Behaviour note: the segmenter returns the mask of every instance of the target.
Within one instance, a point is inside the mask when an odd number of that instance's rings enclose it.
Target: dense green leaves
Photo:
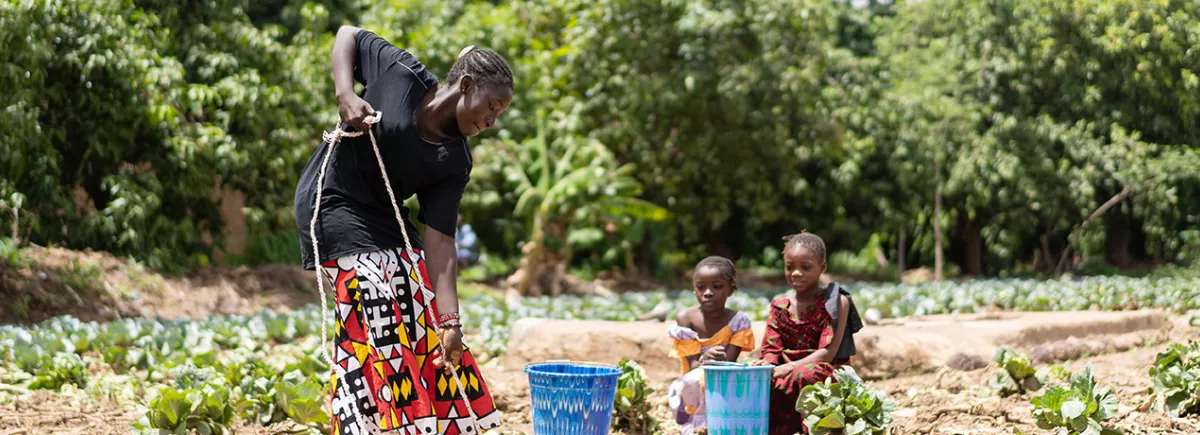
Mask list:
[[[895,18],[881,20],[876,42],[893,79],[883,96],[899,101],[886,104],[913,112],[897,129],[916,132],[914,147],[943,160],[944,173],[930,173],[930,166],[909,166],[897,175],[902,182],[910,177],[943,180],[955,234],[952,240],[968,273],[990,262],[994,266],[1032,260],[1036,269],[1054,270],[1060,262],[1060,251],[1094,210],[1126,188],[1137,191],[1091,227],[1104,226],[1100,249],[1088,248],[1084,254],[1103,254],[1111,262],[1127,264],[1132,253],[1157,251],[1159,258],[1172,259],[1179,248],[1179,232],[1194,226],[1195,212],[1175,195],[1174,188],[1196,185],[1194,176],[1154,168],[1195,158],[1196,136],[1177,128],[1193,122],[1174,122],[1167,136],[1151,133],[1167,126],[1157,121],[1177,117],[1177,101],[1195,95],[1171,76],[1197,64],[1169,40],[1196,40],[1198,29],[1177,27],[1198,19],[1194,2],[1088,2],[955,0],[917,3],[899,9]],[[1145,79],[1151,64],[1167,66],[1172,72]],[[1144,233],[1144,247],[1129,243]],[[927,195],[922,207],[926,216],[930,201]],[[933,190],[925,183],[924,196]]]
[[[827,378],[825,382],[806,386],[802,389],[795,409],[805,416],[804,424],[810,434],[879,435],[885,433],[892,420],[891,414],[896,410],[896,406],[883,392],[869,389],[857,375],[852,367],[844,366],[835,371],[832,378]]]
[[[652,433],[658,428],[659,422],[652,414],[653,404],[648,396],[654,391],[650,385],[650,381],[643,369],[637,362],[630,360],[621,360],[618,365],[621,371],[618,381],[613,410],[613,428],[631,430],[638,433]]]
[[[51,360],[51,365],[40,367],[33,382],[28,388],[33,389],[41,389],[56,390],[67,384],[72,384],[78,387],[84,387],[89,379],[86,367],[82,360],[76,355],[72,353],[57,353]]]
[[[1174,343],[1156,355],[1154,364],[1150,367],[1149,372],[1154,382],[1154,392],[1160,396],[1162,403],[1170,415],[1177,417],[1181,415],[1200,412],[1200,343],[1190,340],[1186,344]]]
[[[171,387],[165,387],[159,390],[158,396],[149,402],[149,415],[132,423],[134,433],[149,435],[184,434],[194,433],[220,435],[230,433],[229,427],[233,420],[233,409],[228,400],[228,394],[223,385],[205,384],[194,389],[181,390]]]
[[[1003,347],[997,350],[995,361],[1002,369],[989,382],[989,386],[996,390],[1003,398],[1015,394],[1023,394],[1027,391],[1035,391],[1039,389],[1046,383],[1046,379],[1041,378],[1027,357],[1007,347]]]
[[[1105,429],[1101,423],[1118,413],[1119,401],[1108,387],[1098,387],[1092,375],[1091,363],[1088,363],[1082,372],[1073,376],[1069,387],[1052,386],[1043,395],[1032,399],[1033,414],[1040,429],[1061,429],[1073,434],[1099,435],[1103,434],[1120,433],[1120,430]]]
[[[214,192],[224,188],[248,191],[251,224],[262,229],[290,225],[290,203],[297,170],[328,117],[327,72],[328,10],[319,3],[287,1],[270,10],[245,10],[241,2],[216,2],[184,14],[188,5],[171,2],[108,0],[97,2],[64,0],[7,2],[0,8],[0,37],[10,49],[0,56],[0,107],[8,127],[0,136],[0,198],[24,197],[19,235],[35,242],[101,249],[136,256],[157,269],[206,264],[210,250],[204,238],[220,239],[221,221]],[[339,11],[338,17],[353,16],[353,8]]]

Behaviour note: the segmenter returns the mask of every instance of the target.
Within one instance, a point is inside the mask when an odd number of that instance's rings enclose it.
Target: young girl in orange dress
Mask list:
[[[736,361],[741,352],[754,350],[754,338],[749,317],[744,313],[726,308],[727,299],[736,289],[736,271],[733,262],[718,255],[704,259],[697,265],[693,275],[694,293],[699,305],[685,309],[678,313],[677,324],[668,327],[668,334],[674,341],[669,356],[679,360],[682,376],[671,384],[668,393],[668,402],[679,424],[683,426],[682,435],[705,433],[704,380],[703,371],[700,367],[702,361]]]
[[[855,352],[853,334],[862,328],[862,323],[848,292],[840,284],[832,283],[826,287],[819,286],[819,279],[826,269],[825,245],[820,237],[811,233],[803,232],[786,238],[784,253],[786,278],[794,291],[772,302],[763,339],[761,359],[755,363],[775,365],[771,395],[769,435],[789,435],[806,432],[801,414],[796,411],[796,403],[804,386],[826,381],[838,367],[849,363],[849,359]]]

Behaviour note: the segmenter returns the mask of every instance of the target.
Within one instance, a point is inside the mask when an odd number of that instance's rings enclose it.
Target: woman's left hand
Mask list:
[[[794,366],[792,362],[774,367],[772,375],[772,379],[779,379],[788,376],[791,372]]]
[[[438,330],[442,348],[446,354],[439,355],[434,359],[434,364],[438,366],[442,366],[447,369],[457,367],[461,361],[463,353],[463,334],[460,327],[451,327]]]

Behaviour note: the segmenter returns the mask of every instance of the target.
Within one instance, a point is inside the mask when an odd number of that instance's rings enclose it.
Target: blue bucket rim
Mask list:
[[[569,377],[586,377],[609,376],[616,376],[620,375],[620,370],[619,366],[612,364],[582,361],[560,360],[552,360],[526,364],[523,369],[523,372],[530,375]],[[606,368],[614,370],[616,373],[606,374],[592,374],[547,372],[535,370],[537,366],[552,365],[570,365],[587,367]]]
[[[702,368],[705,370],[728,371],[745,371],[768,370],[773,370],[776,366],[771,364],[765,365],[753,365],[745,363],[741,363],[717,361],[706,361],[702,363]]]

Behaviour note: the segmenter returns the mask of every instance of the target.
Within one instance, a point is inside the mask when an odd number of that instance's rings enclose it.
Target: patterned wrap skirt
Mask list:
[[[331,385],[332,430],[334,435],[364,435],[359,428],[365,426],[367,433],[396,433],[410,435],[470,435],[499,426],[500,416],[473,356],[465,344],[462,360],[456,369],[465,389],[467,401],[462,400],[458,387],[449,371],[435,366],[433,360],[441,352],[435,323],[439,317],[432,289],[418,285],[417,272],[429,286],[424,258],[418,250],[393,249],[345,256],[321,265],[335,292],[336,324],[335,328],[333,377]],[[468,406],[474,411],[479,421],[472,421]],[[357,422],[359,416],[367,420],[363,426]]]

